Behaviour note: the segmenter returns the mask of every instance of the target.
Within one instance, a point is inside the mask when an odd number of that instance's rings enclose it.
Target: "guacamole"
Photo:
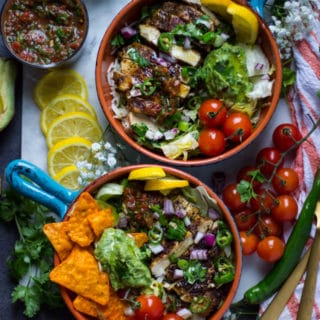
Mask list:
[[[97,259],[101,264],[103,268],[108,274],[113,288],[116,290],[127,287],[140,287],[149,286],[152,280],[150,272],[147,266],[143,262],[145,256],[137,246],[134,240],[127,235],[123,230],[111,228],[107,228],[98,242],[94,253]]]

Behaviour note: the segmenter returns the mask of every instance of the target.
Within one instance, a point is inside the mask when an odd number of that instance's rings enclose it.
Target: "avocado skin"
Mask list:
[[[15,62],[11,59],[0,57],[0,132],[9,124],[13,117],[15,112],[15,100],[14,96],[15,88],[15,83],[17,72],[17,66]]]

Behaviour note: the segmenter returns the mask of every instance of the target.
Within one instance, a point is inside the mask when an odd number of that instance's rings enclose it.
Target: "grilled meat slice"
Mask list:
[[[143,114],[152,117],[157,117],[157,116],[161,111],[161,102],[158,96],[154,95],[153,96],[148,98],[148,99],[140,97],[133,97],[129,99],[128,100],[127,106],[128,110],[134,112],[134,113]]]

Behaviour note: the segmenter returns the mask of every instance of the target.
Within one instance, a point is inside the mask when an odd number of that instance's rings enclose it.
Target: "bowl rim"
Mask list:
[[[81,6],[83,10],[85,18],[85,30],[83,38],[77,50],[72,53],[69,57],[63,60],[57,62],[46,64],[42,64],[29,62],[21,58],[15,54],[8,42],[5,35],[4,31],[4,24],[6,20],[3,18],[9,8],[10,4],[15,0],[6,0],[2,6],[0,15],[1,19],[1,25],[0,25],[3,42],[6,48],[10,53],[14,59],[28,66],[37,68],[42,69],[47,69],[58,68],[75,61],[82,50],[83,50],[89,30],[89,16],[87,8],[83,0],[76,0]]]
[[[159,166],[163,168],[165,172],[182,179],[187,179],[191,184],[196,186],[199,185],[203,186],[210,196],[216,201],[222,212],[224,220],[226,220],[234,238],[233,249],[235,257],[235,276],[227,296],[221,307],[217,311],[209,320],[220,320],[229,308],[235,296],[241,279],[242,263],[242,248],[238,229],[231,213],[224,203],[214,191],[206,184],[194,176],[182,170],[164,165],[144,164],[138,164],[136,165],[130,165],[116,169],[106,174],[95,180],[82,190],[81,193],[86,192],[93,193],[105,183],[113,181],[129,174],[130,170],[141,168]],[[87,320],[88,318],[74,308],[70,295],[70,291],[60,285],[60,290],[62,297],[70,311],[77,320]],[[70,205],[63,221],[67,220],[69,211],[77,200],[80,194],[76,198]],[[56,266],[60,264],[60,260],[56,252],[54,254],[54,265]]]
[[[263,29],[270,42],[270,48],[273,55],[275,70],[272,96],[270,99],[270,105],[263,118],[259,122],[257,127],[246,140],[232,148],[217,156],[190,159],[186,160],[178,159],[170,159],[160,154],[154,152],[140,145],[123,130],[119,120],[114,118],[112,110],[106,101],[104,94],[103,77],[102,73],[105,49],[109,43],[112,35],[119,24],[119,21],[125,21],[123,18],[132,8],[146,1],[144,0],[133,0],[121,9],[109,25],[106,30],[100,43],[97,55],[95,74],[95,79],[98,98],[102,109],[108,121],[114,129],[126,143],[140,153],[144,154],[150,158],[161,162],[165,164],[180,166],[202,166],[220,162],[232,157],[244,149],[255,140],[266,127],[274,112],[278,104],[281,92],[282,74],[282,65],[279,50],[275,39],[265,21],[248,5],[241,0],[235,0],[236,2],[249,8],[255,14],[258,19],[259,25],[259,35]]]

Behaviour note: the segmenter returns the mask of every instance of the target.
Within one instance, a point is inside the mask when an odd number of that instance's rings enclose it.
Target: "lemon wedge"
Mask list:
[[[227,8],[227,13],[232,16],[232,24],[238,41],[242,43],[250,44],[254,44],[257,39],[259,28],[258,19],[254,12],[247,7],[238,4],[231,1]]]
[[[73,94],[64,94],[56,97],[52,100],[49,103],[40,113],[40,124],[42,131],[46,135],[48,127],[56,118],[69,112],[84,112],[89,114],[94,117],[96,117],[96,113],[94,107],[86,100],[80,97]]]
[[[132,170],[129,174],[128,179],[129,180],[149,180],[162,178],[166,176],[166,174],[164,170],[160,167],[148,167],[144,168],[141,168]]]
[[[67,94],[73,94],[79,96],[84,99],[88,99],[88,89],[85,81],[79,73],[74,70],[70,69],[61,69],[52,71],[51,71],[44,76],[40,79],[35,87],[34,92],[34,99],[36,103],[41,110],[45,108],[49,103],[52,100],[58,95]]]
[[[46,138],[47,144],[49,148],[60,141],[69,138],[77,136],[82,137],[92,142],[98,141],[101,139],[103,132],[98,122],[97,118],[93,117],[87,113],[81,112],[71,112],[63,115],[55,119],[50,125],[47,132]]]
[[[146,181],[144,188],[145,191],[156,191],[171,190],[177,188],[181,188],[189,186],[189,182],[186,180],[179,179],[161,178],[163,179],[158,179],[150,180]]]
[[[74,137],[72,138],[66,139],[59,142],[49,149],[47,158],[48,166],[48,170],[49,174],[53,177],[57,175],[61,170],[68,166],[72,165],[76,165],[76,162],[86,160],[91,151],[91,147],[92,143],[88,140],[80,137]]]
[[[231,17],[229,13],[227,12],[227,8],[232,1],[230,0],[201,0],[201,4],[209,9],[214,13],[216,13],[228,21],[231,22]]]
[[[67,188],[71,190],[79,190],[80,186],[78,180],[80,173],[79,169],[74,165],[69,165],[71,166],[67,166],[59,171],[53,178],[55,180],[60,184],[66,188]]]

